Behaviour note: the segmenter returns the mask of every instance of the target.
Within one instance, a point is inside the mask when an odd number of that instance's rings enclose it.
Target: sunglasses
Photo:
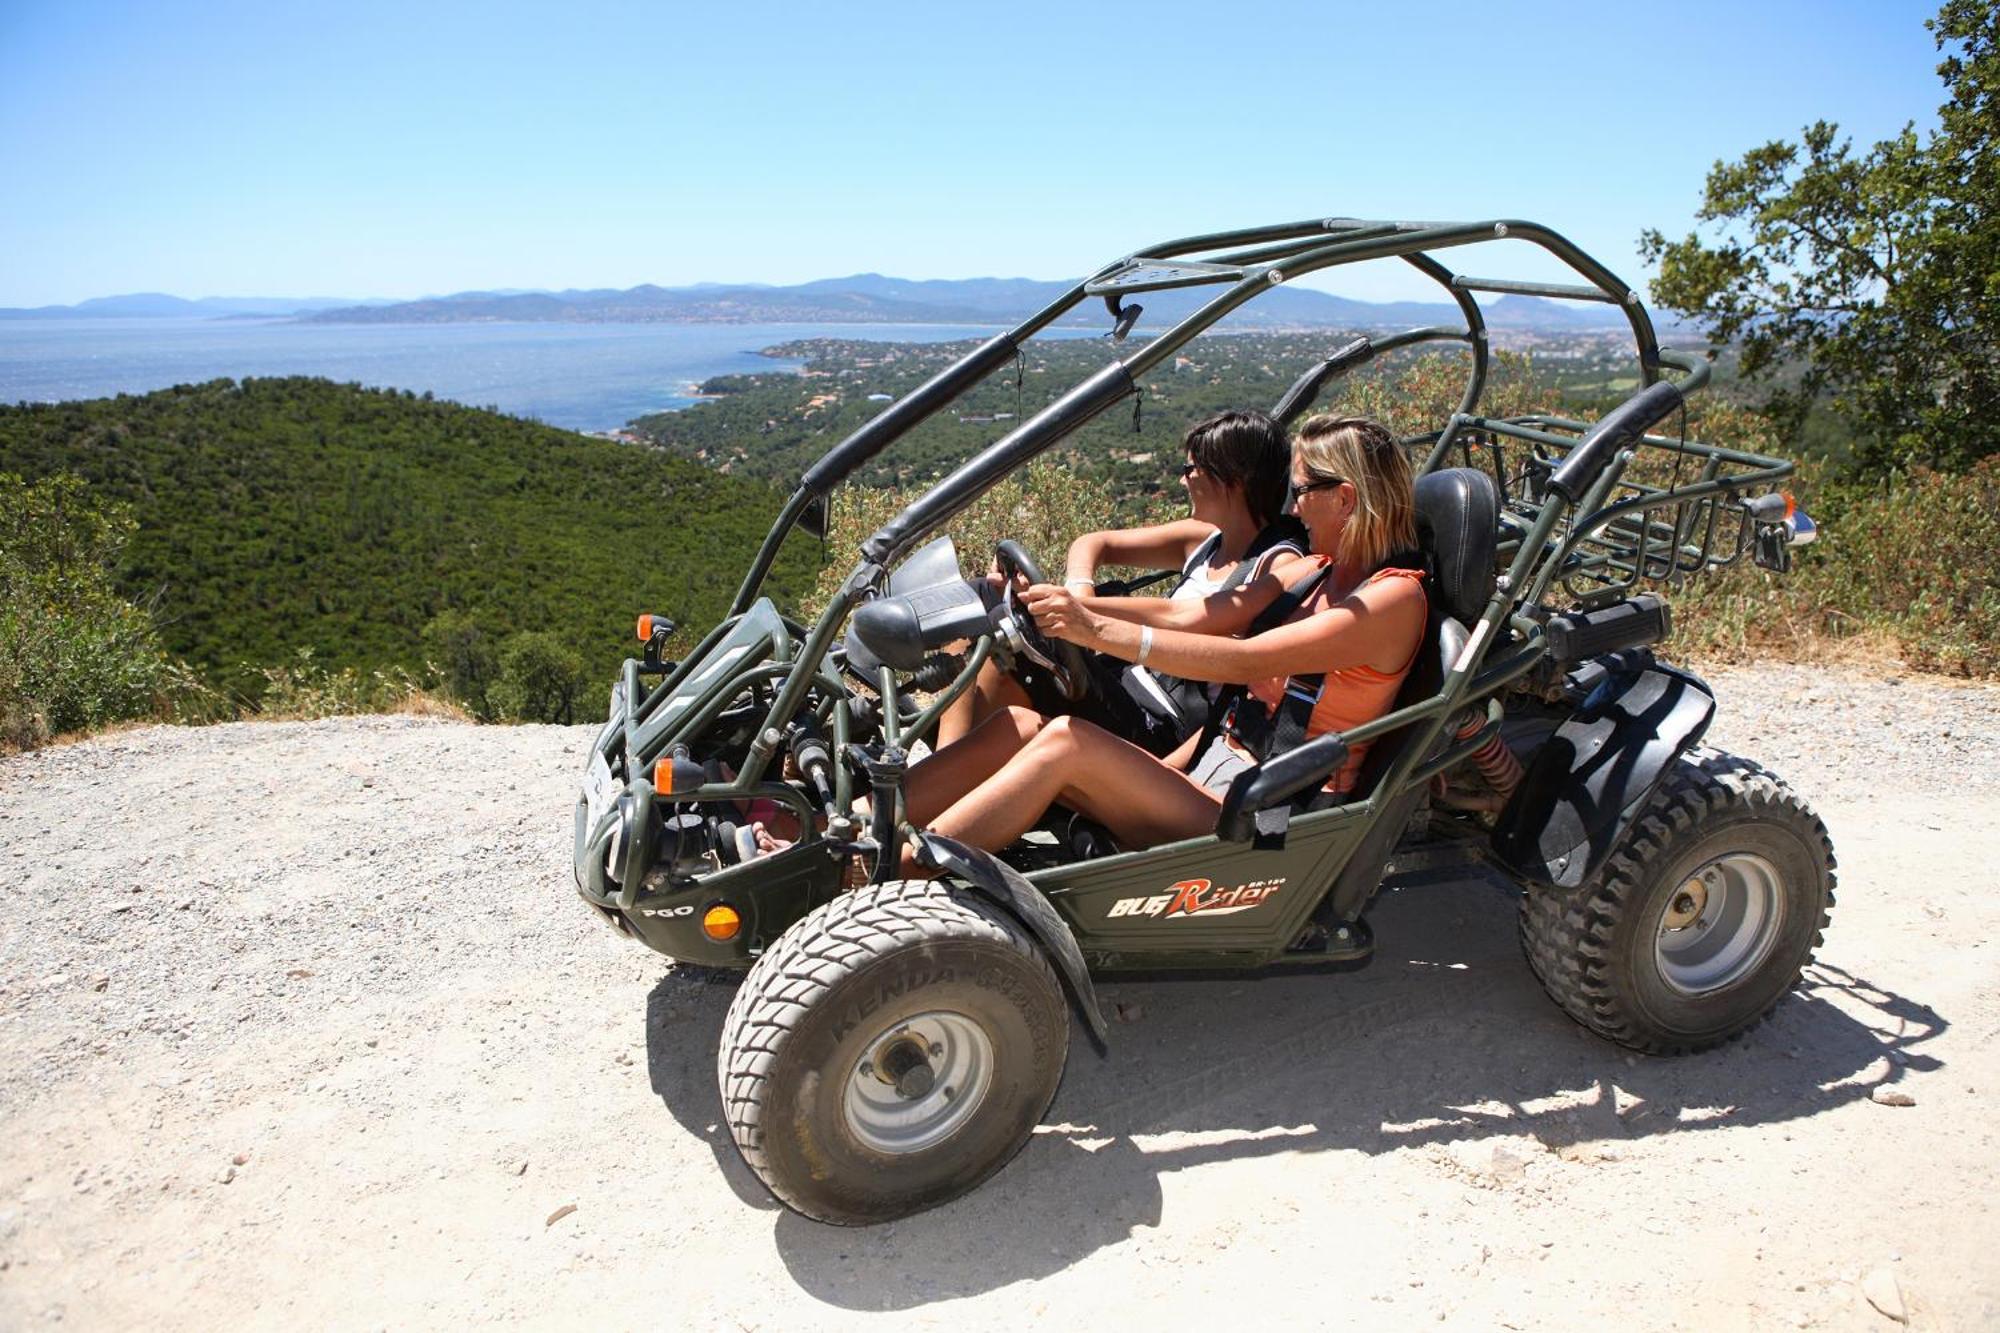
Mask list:
[[[1332,477],[1294,485],[1291,492],[1295,497],[1300,496],[1316,491],[1336,487],[1345,483],[1347,479],[1338,477]]]
[[[1190,462],[1184,464],[1177,469],[1178,478],[1184,481],[1200,469],[1197,464]]]

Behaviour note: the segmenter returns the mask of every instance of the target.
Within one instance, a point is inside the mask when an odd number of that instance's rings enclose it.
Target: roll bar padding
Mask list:
[[[814,495],[824,496],[903,433],[1018,354],[1019,348],[1012,334],[1001,334],[985,343],[865,423],[861,427],[818,459],[802,476],[799,487]]]
[[[1567,455],[1549,478],[1548,487],[1573,505],[1581,500],[1618,451],[1637,442],[1650,428],[1684,405],[1684,397],[1677,385],[1662,380],[1638,392],[1600,419]]]

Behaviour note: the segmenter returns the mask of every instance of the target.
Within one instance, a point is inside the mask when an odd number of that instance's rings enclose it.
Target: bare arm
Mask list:
[[[1237,683],[1365,665],[1389,673],[1406,664],[1424,624],[1425,600],[1420,587],[1405,579],[1371,583],[1331,610],[1292,621],[1242,640],[1156,627],[1146,665],[1187,679]],[[1100,615],[1080,605],[1068,591],[1043,584],[1029,593],[1029,609],[1044,632],[1128,661],[1137,661],[1142,626]]]
[[[1284,589],[1292,587],[1319,568],[1316,562],[1287,553],[1271,561],[1263,573],[1242,585],[1197,601],[1153,597],[1103,598],[1085,595],[1079,599],[1085,610],[1135,624],[1213,635],[1236,635],[1244,632]]]
[[[1191,519],[1183,519],[1141,528],[1103,530],[1085,534],[1073,541],[1067,552],[1065,582],[1087,581],[1094,584],[1097,569],[1105,564],[1134,566],[1149,569],[1178,569],[1197,546],[1216,530],[1210,525]]]
[[[1079,599],[1084,608],[1098,615],[1130,623],[1205,635],[1234,635],[1243,632],[1254,620],[1287,586],[1285,581],[1271,572],[1243,585],[1199,600],[1146,597],[1101,598],[1087,595]]]

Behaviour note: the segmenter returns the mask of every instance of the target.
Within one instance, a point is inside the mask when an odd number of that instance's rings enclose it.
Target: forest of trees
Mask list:
[[[323,668],[423,668],[426,630],[442,616],[463,616],[495,644],[523,631],[559,630],[593,680],[608,679],[629,649],[635,614],[651,610],[700,627],[720,616],[779,505],[772,488],[647,450],[399,392],[293,378],[214,382],[94,401],[0,407],[0,471],[34,480],[64,473],[83,479],[91,502],[124,505],[137,523],[122,548],[117,585],[130,600],[152,607],[161,646],[222,687],[253,698],[264,687],[264,669],[293,662],[304,647]],[[812,577],[817,548],[801,541],[774,572],[777,594],[796,595]]]

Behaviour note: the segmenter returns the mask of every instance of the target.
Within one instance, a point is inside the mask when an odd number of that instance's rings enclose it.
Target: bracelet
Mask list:
[[[1064,579],[1064,588],[1075,589],[1080,588],[1094,590],[1095,586],[1094,580],[1089,578],[1073,577]]]
[[[1153,646],[1154,631],[1152,626],[1144,624],[1141,628],[1137,655],[1135,661],[1138,665],[1147,661]]]

